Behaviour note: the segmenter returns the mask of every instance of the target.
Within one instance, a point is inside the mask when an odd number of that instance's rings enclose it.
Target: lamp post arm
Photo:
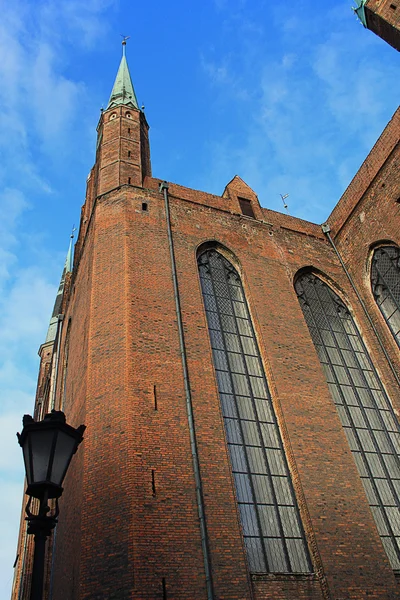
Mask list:
[[[30,600],[42,600],[43,596],[44,577],[44,573],[46,549],[46,541],[57,522],[56,518],[58,511],[58,502],[56,499],[56,514],[50,515],[50,508],[48,505],[48,494],[46,491],[40,500],[39,511],[37,515],[32,514],[28,509],[28,533],[34,534],[34,555],[32,569]]]
[[[30,600],[42,600],[43,596],[44,574],[45,557],[46,541],[47,537],[46,533],[42,531],[38,531],[34,537],[35,544],[34,551],[34,556],[32,573],[31,586]]]

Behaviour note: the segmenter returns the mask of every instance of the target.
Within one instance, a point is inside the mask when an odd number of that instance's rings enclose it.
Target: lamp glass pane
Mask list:
[[[58,431],[58,434],[55,452],[52,468],[51,479],[52,483],[61,486],[67,469],[76,446],[76,437],[69,434],[63,431]]]
[[[29,437],[31,442],[32,451],[33,473],[33,483],[43,482],[47,480],[47,474],[55,431],[49,430],[37,430],[29,433]]]
[[[23,446],[23,456],[25,465],[25,469],[28,485],[32,483],[32,468],[31,457],[29,451],[29,440],[27,437]]]

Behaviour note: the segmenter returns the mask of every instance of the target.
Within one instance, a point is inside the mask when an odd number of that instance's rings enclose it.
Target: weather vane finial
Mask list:
[[[122,44],[123,50],[123,55],[125,55],[125,52],[126,42],[129,38],[130,40],[130,36],[126,36],[122,34],[121,33],[121,37],[123,38]]]

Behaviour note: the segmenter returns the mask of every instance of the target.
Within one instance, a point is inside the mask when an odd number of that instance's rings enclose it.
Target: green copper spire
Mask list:
[[[61,307],[64,290],[65,279],[66,273],[72,272],[72,245],[74,236],[72,232],[69,247],[62,274],[55,302],[53,311],[48,330],[46,338],[45,343],[52,342],[56,339],[57,327],[58,317],[61,311]]]
[[[123,53],[120,64],[115,81],[107,107],[109,109],[119,105],[127,105],[139,109],[137,100],[133,86],[125,54],[126,41],[125,37],[122,43],[123,49]]]
[[[364,8],[367,1],[368,0],[357,0],[358,7],[352,9],[354,10],[354,11],[363,25],[365,26],[363,27],[367,27],[366,19],[365,10]]]

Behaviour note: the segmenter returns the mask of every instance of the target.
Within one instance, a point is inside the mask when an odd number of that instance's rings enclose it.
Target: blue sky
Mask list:
[[[126,52],[139,103],[144,104],[150,128],[153,172],[154,176],[220,195],[231,177],[238,173],[258,194],[263,206],[282,211],[280,195],[288,193],[289,214],[320,223],[325,220],[399,104],[398,53],[358,23],[351,10],[351,0],[337,0],[331,3],[308,0],[274,3],[263,0],[227,0],[131,2],[127,0],[22,0],[0,0],[0,317],[0,507],[2,538],[0,553],[0,600],[9,599],[16,546],[23,480],[22,456],[15,437],[24,413],[32,412],[38,364],[37,351],[45,336],[73,224],[78,224],[85,191],[85,180],[94,160],[95,134],[100,108],[106,105],[121,56],[120,34],[131,35]]]

